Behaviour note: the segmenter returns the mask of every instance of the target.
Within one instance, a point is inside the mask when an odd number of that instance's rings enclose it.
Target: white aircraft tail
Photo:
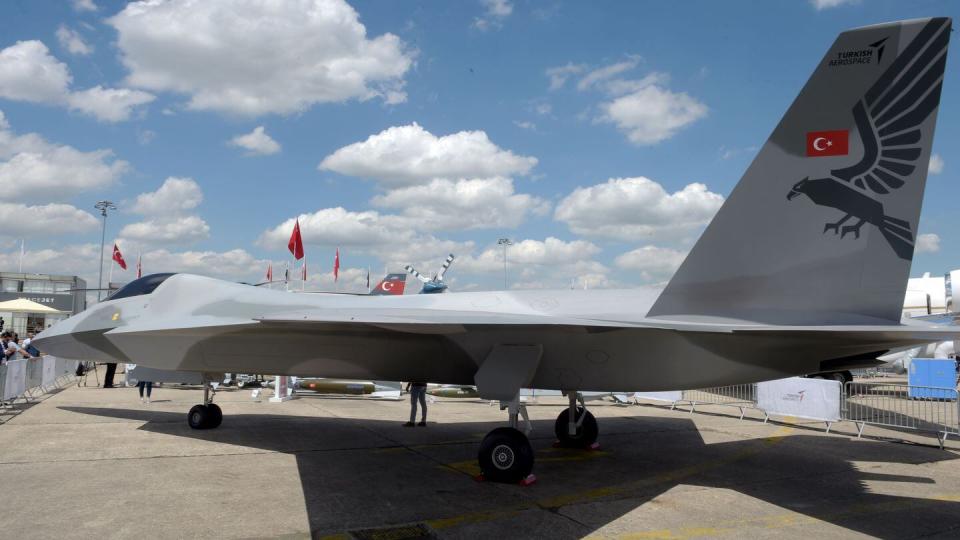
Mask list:
[[[912,258],[943,80],[951,23],[949,18],[934,18],[871,26],[844,32],[838,37],[744,175],[650,311],[649,317],[738,319],[774,324],[880,324],[899,320]]]

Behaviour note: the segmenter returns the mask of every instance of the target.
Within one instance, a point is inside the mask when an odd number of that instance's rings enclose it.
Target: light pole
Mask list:
[[[103,285],[102,281],[103,267],[103,258],[105,238],[105,234],[106,222],[108,214],[108,210],[116,210],[117,207],[110,201],[107,200],[97,201],[94,208],[100,210],[103,218],[101,244],[98,294],[98,303],[101,299]]]
[[[507,290],[508,289],[507,274],[507,248],[514,244],[507,238],[499,238],[497,244],[503,246],[504,276],[504,289]]]

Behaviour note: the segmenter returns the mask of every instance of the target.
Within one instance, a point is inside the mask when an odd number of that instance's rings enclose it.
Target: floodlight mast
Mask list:
[[[497,244],[503,246],[504,276],[504,290],[508,290],[507,269],[507,248],[513,244],[509,238],[499,238]]]
[[[94,206],[97,209],[101,211],[101,215],[103,219],[102,228],[100,258],[98,286],[98,303],[101,299],[103,286],[102,280],[103,270],[103,262],[105,242],[105,234],[106,222],[108,214],[108,210],[116,210],[117,208],[114,203],[108,200],[98,201]]]

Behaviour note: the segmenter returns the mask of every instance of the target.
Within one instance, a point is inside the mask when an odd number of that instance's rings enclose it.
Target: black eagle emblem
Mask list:
[[[932,19],[852,109],[853,118],[863,144],[864,154],[859,162],[848,167],[830,170],[831,177],[815,179],[805,178],[796,183],[787,195],[788,201],[804,194],[817,205],[835,208],[844,214],[837,222],[825,224],[823,232],[833,231],[842,238],[851,233],[859,239],[861,227],[868,223],[878,228],[898,257],[910,261],[914,246],[913,229],[908,221],[889,216],[884,211],[882,197],[902,187],[916,168],[916,162],[922,153],[920,126],[939,104],[950,29],[945,18]]]

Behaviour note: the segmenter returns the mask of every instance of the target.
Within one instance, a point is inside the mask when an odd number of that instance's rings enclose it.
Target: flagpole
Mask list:
[[[107,289],[109,293],[110,286],[110,282],[112,282],[112,277],[113,267],[115,263],[115,261],[111,260],[108,276],[108,278]]]
[[[24,249],[25,239],[21,239],[21,245],[19,261],[18,269],[18,273],[22,273],[22,266],[24,254]]]
[[[306,261],[305,254],[302,260],[302,282],[301,291],[303,292],[305,291],[306,275]]]

